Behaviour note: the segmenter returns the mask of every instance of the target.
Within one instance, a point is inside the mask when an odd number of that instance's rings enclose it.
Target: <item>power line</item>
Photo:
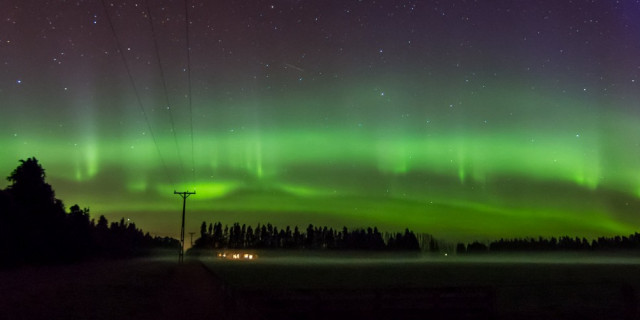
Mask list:
[[[126,70],[135,95],[136,97],[137,103],[142,113],[150,134],[152,138],[157,152],[160,160],[171,185],[175,185],[169,171],[161,152],[154,133],[148,118],[148,116],[144,107],[141,100],[140,95],[132,75],[131,70],[124,54],[120,40],[117,34],[110,16],[106,5],[105,0],[101,0],[102,5],[106,15],[107,20],[113,35],[116,42],[117,48]]]
[[[188,0],[184,0],[185,8],[185,18],[186,40],[187,64],[188,91],[188,100],[190,116],[190,125],[191,149],[192,171],[192,178],[194,186],[196,182],[195,177],[196,177],[195,168],[194,144],[193,123],[192,96],[192,90],[191,67],[191,60],[190,53],[191,49],[190,42],[190,20],[188,4]]]
[[[177,151],[180,168],[181,175],[184,179],[184,167],[181,154],[180,149],[178,142],[177,135],[175,128],[175,124],[171,109],[167,86],[166,79],[162,62],[159,51],[157,36],[154,25],[153,21],[153,17],[148,4],[148,0],[144,1],[150,27],[152,32],[155,54],[158,62],[159,70],[161,76],[164,96],[166,105],[168,112],[170,120],[171,128],[174,140],[175,146]]]

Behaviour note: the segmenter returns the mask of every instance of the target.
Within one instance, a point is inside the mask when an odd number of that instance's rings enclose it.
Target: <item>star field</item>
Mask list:
[[[68,206],[78,203],[111,220],[126,216],[145,230],[161,235],[177,235],[180,204],[172,190],[197,190],[197,195],[189,198],[187,228],[196,230],[201,221],[305,225],[309,223],[353,226],[376,225],[385,231],[408,227],[446,239],[466,239],[567,234],[587,237],[635,232],[640,221],[640,1],[461,1],[188,1],[188,51],[185,2],[176,0],[140,1],[45,1],[5,1],[0,4],[0,168],[7,176],[20,160],[35,155],[47,171],[48,180]]]

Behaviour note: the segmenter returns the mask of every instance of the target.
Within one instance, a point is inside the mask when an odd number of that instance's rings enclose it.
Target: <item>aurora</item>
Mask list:
[[[28,1],[8,1],[2,4],[1,71],[0,170],[7,176],[20,160],[35,156],[47,171],[47,179],[67,206],[77,203],[113,221],[125,216],[153,234],[177,236],[181,204],[173,190],[196,190],[188,202],[187,230],[196,230],[202,221],[303,225],[311,223],[338,227],[376,225],[382,230],[412,229],[450,240],[489,239],[504,237],[572,235],[590,237],[632,233],[638,230],[640,199],[640,8],[631,1],[608,3],[542,1],[538,3],[504,1],[494,5],[459,1],[435,2],[397,1],[381,4],[356,1],[331,1],[327,3],[247,1],[236,5],[189,1],[191,68],[187,63],[184,7],[171,1],[149,3],[158,42],[160,65],[155,58],[153,36],[144,4],[107,0],[106,12],[99,0],[60,5]],[[121,57],[127,61],[145,113],[141,112]],[[124,50],[119,53],[108,23],[108,13]],[[159,65],[163,67],[169,104],[165,102]],[[187,71],[192,75],[190,98]]]

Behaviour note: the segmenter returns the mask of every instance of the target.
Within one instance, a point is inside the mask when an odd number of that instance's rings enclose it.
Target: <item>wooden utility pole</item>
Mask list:
[[[187,192],[189,191],[182,192],[178,192],[174,190],[174,194],[176,194],[180,195],[183,199],[182,219],[181,230],[181,234],[180,238],[181,248],[179,254],[179,262],[182,263],[184,259],[184,249],[185,221],[186,199],[191,195],[196,193],[195,191],[193,192]]]

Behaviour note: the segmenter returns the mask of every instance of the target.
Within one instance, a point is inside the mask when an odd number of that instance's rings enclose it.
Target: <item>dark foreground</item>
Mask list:
[[[582,259],[561,263],[546,261],[536,263],[519,261],[425,260],[407,258],[363,259],[289,257],[280,259],[261,258],[256,261],[224,261],[216,259],[205,259],[178,265],[173,257],[122,261],[94,262],[68,266],[31,267],[15,270],[0,271],[0,318],[5,319],[349,319],[637,319],[640,287],[640,264],[637,260],[628,261],[607,259],[585,263]]]
[[[152,258],[131,260],[95,262],[64,266],[29,267],[17,270],[0,271],[0,319],[219,319],[222,311],[223,292],[219,281],[212,277],[200,263],[188,262],[183,265],[177,265],[177,258]]]
[[[559,257],[465,259],[386,257],[380,259],[291,256],[255,261],[221,261],[217,259],[203,260],[208,267],[231,285],[233,297],[268,319],[342,319],[346,318],[389,319],[638,319],[640,280],[640,260],[636,258],[577,256],[571,258]]]

